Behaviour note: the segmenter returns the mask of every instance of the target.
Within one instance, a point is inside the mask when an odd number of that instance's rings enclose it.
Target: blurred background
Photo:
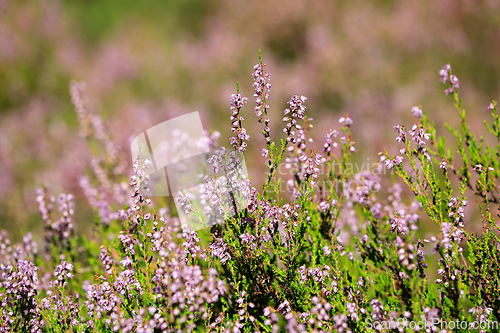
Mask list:
[[[230,124],[229,96],[235,92],[237,80],[244,95],[252,101],[242,110],[251,139],[246,159],[255,187],[261,188],[264,158],[259,155],[264,144],[253,108],[252,70],[261,49],[273,86],[269,103],[272,135],[279,138],[282,127],[282,111],[292,94],[306,95],[309,116],[315,119],[312,135],[319,151],[326,131],[339,128],[338,118],[348,112],[352,119],[357,161],[375,163],[379,151],[387,147],[392,154],[398,151],[392,126],[398,123],[413,125],[410,108],[421,104],[444,133],[444,123],[457,124],[452,99],[444,95],[438,72],[443,64],[449,63],[461,81],[461,95],[475,133],[483,133],[482,121],[489,116],[485,108],[500,92],[500,0],[427,0],[421,1],[301,0],[255,1],[233,0],[70,0],[0,0],[0,228],[8,230],[16,240],[27,230],[38,231],[44,229],[43,220],[39,217],[35,190],[44,183],[53,195],[70,192],[76,194],[76,223],[80,232],[92,214],[83,196],[78,180],[88,170],[89,154],[84,141],[79,135],[77,116],[71,104],[69,85],[72,80],[86,81],[91,113],[101,115],[108,129],[126,154],[131,174],[130,139],[160,122],[188,112],[199,111],[205,128],[221,131],[220,144],[228,146]]]

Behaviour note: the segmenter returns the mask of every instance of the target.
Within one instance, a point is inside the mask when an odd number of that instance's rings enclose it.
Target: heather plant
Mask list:
[[[88,144],[91,155],[88,175],[81,179],[81,185],[94,213],[92,236],[86,238],[75,233],[72,219],[75,213],[72,194],[62,194],[56,199],[45,186],[37,192],[40,213],[45,224],[45,245],[42,252],[27,232],[21,244],[11,244],[5,232],[0,233],[0,332],[174,332],[183,331],[244,332],[345,332],[406,331],[445,332],[450,330],[492,332],[497,331],[496,321],[500,320],[500,254],[499,227],[493,210],[499,206],[499,166],[500,146],[474,134],[467,124],[459,93],[460,83],[448,64],[439,73],[461,121],[459,129],[447,126],[456,143],[448,144],[445,135],[436,129],[424,107],[416,105],[412,110],[416,124],[395,124],[396,146],[379,153],[380,162],[373,168],[354,173],[349,166],[357,153],[351,129],[356,124],[345,114],[325,136],[322,151],[313,150],[313,113],[307,109],[305,95],[292,95],[280,121],[270,118],[268,102],[272,87],[261,56],[254,68],[254,117],[239,87],[230,99],[229,125],[235,135],[228,141],[235,154],[221,159],[223,147],[218,147],[207,163],[223,168],[253,143],[244,127],[255,117],[263,126],[264,147],[259,147],[266,160],[267,173],[261,189],[245,179],[247,207],[233,211],[233,216],[199,231],[182,222],[172,205],[161,198],[148,197],[151,181],[146,171],[150,163],[140,151],[133,164],[133,175],[127,175],[123,154],[107,133],[100,117],[89,112],[84,83],[72,83],[70,91],[81,127],[80,133]],[[484,124],[495,140],[500,140],[500,119],[494,102],[487,107],[494,120]],[[208,206],[221,197],[220,188],[207,188]],[[179,195],[185,214],[197,214],[187,197]],[[209,137],[214,148],[217,134],[213,133]],[[287,180],[281,172],[283,164],[289,176]]]

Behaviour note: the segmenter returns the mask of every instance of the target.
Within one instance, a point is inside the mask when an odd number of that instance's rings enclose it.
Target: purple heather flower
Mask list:
[[[398,142],[401,143],[401,142],[405,143],[406,141],[406,134],[404,125],[398,125],[394,126],[395,131],[400,135],[396,138],[397,143]]]
[[[388,158],[385,156],[381,156],[380,161],[384,163],[388,169],[391,169],[395,166],[400,165],[403,161],[403,157],[401,156],[397,156],[393,159],[392,160]]]
[[[440,69],[439,74],[441,77],[440,81],[444,83],[446,83],[448,79],[449,72],[451,71],[451,66],[449,64],[445,64],[441,70]]]
[[[31,261],[20,259],[15,267],[11,265],[6,266],[2,264],[0,266],[2,272],[0,276],[0,288],[4,289],[1,294],[2,298],[0,302],[3,309],[22,309],[25,320],[24,328],[29,332],[41,333],[41,322],[40,305],[36,298],[39,292],[39,281],[37,275],[38,268]],[[12,332],[14,328],[9,328],[9,324],[13,323],[15,318],[11,317],[14,313],[10,311],[4,311],[0,315],[2,322],[2,328]]]
[[[448,95],[452,94],[455,90],[459,88],[460,84],[460,82],[457,77],[456,75],[450,74],[451,70],[451,66],[447,63],[439,72],[439,73],[441,77],[440,81],[444,83],[445,83],[449,80],[451,87],[450,87],[445,90],[445,94]]]
[[[401,156],[396,156],[394,160],[393,161],[394,165],[400,165],[402,163],[403,159],[403,157]]]
[[[289,302],[286,300],[278,306],[277,311],[284,315],[290,312],[291,310],[290,305],[289,307]]]
[[[247,133],[246,129],[240,125],[244,119],[240,114],[240,110],[243,106],[249,99],[245,97],[242,97],[240,93],[235,93],[237,94],[232,94],[230,99],[231,103],[231,108],[232,114],[230,118],[232,125],[231,131],[236,135],[230,138],[230,142],[234,149],[242,152],[246,150],[247,143],[244,141],[248,141],[250,137]]]
[[[483,166],[481,165],[476,165],[475,167],[470,170],[473,171],[478,171],[476,172],[481,173],[483,170]],[[487,170],[492,171],[494,171],[494,168],[490,167],[488,167]]]
[[[123,231],[121,231],[118,235],[117,237],[120,241],[126,253],[130,254],[132,256],[136,255],[135,254],[135,245],[137,241],[131,234],[128,234]]]
[[[135,277],[135,271],[132,269],[127,269],[119,273],[118,277],[114,283],[115,290],[121,295],[125,295],[130,292],[134,289],[138,291],[142,294],[142,288],[139,282]]]
[[[302,130],[302,126],[298,124],[298,119],[303,120],[305,116],[305,112],[307,108],[303,104],[307,99],[305,96],[293,95],[287,103],[290,107],[284,110],[284,115],[286,115],[282,120],[287,123],[283,131],[287,136],[286,140],[289,142],[296,143],[297,138],[295,138],[295,129],[300,132]]]
[[[419,149],[423,150],[424,149],[426,145],[426,140],[427,142],[430,138],[430,133],[426,133],[424,129],[421,126],[413,125],[412,129],[408,132],[409,134],[416,143]]]
[[[267,102],[269,100],[269,96],[264,90],[270,91],[271,85],[268,81],[270,80],[271,74],[264,72],[265,63],[260,62],[254,66],[254,74],[253,72],[254,81],[253,86],[255,90],[254,96],[256,99],[256,104],[255,109],[256,115],[260,118],[259,122],[264,123],[265,127],[263,134],[266,141],[266,145],[269,146],[271,141],[269,125],[270,121],[266,111],[270,108]]]
[[[133,265],[133,260],[128,256],[127,256],[123,258],[124,259],[120,261],[120,263],[123,267],[124,269],[128,269],[132,267]]]
[[[347,115],[343,117],[342,116],[339,120],[339,123],[343,125],[343,126],[350,127],[353,123],[352,119]]]
[[[99,256],[99,258],[105,267],[105,270],[107,274],[112,274],[113,261],[109,255],[107,249],[103,247],[101,247],[101,252]]]
[[[476,171],[480,173],[481,171],[482,173],[483,167],[482,165],[476,165],[475,167],[470,170],[472,171]]]
[[[447,82],[448,72],[443,69],[442,68],[439,72],[439,73],[441,77],[440,81],[443,83],[446,83]]]
[[[477,326],[475,327],[480,326],[481,330],[479,331],[482,333],[487,331],[482,328],[485,326],[483,323],[487,323],[491,313],[492,313],[493,309],[491,308],[486,307],[483,305],[481,306],[477,306],[474,308],[469,309],[468,313],[472,313],[473,317],[476,321],[476,323],[480,323],[480,325],[475,325]]]
[[[189,199],[185,194],[181,192],[175,200],[177,201],[182,208],[185,214],[187,214],[191,213],[192,209],[192,205],[190,200]]]
[[[319,211],[323,212],[323,213],[327,212],[330,208],[330,204],[328,203],[329,202],[321,201],[318,207]]]
[[[359,317],[357,311],[357,304],[355,303],[347,303],[346,307],[347,311],[347,312],[349,316],[352,320],[357,321],[359,320]]]
[[[229,249],[229,245],[221,238],[214,240],[210,246],[211,252],[212,255],[219,258],[222,264],[225,264],[227,260],[231,259],[231,256],[228,251]]]
[[[210,150],[214,149],[218,144],[217,145],[217,141],[220,136],[220,132],[216,131],[214,131],[210,134],[207,130],[204,130],[204,135],[206,139],[207,144]]]
[[[440,168],[441,168],[445,170],[447,170],[448,163],[447,162],[444,158],[440,163]]]
[[[423,112],[421,108],[417,106],[413,106],[411,109],[413,116],[417,118],[421,118],[423,116]]]
[[[337,314],[333,316],[333,327],[336,331],[339,332],[346,333],[351,331],[348,329],[348,319],[346,315],[344,314]]]
[[[322,156],[321,154],[317,154],[313,157],[308,157],[305,155],[300,156],[299,159],[300,160],[305,163],[304,164],[304,168],[303,177],[306,179],[312,178],[310,181],[313,186],[317,185],[315,181],[318,177],[321,171],[321,169],[317,166],[319,166],[326,161]]]
[[[455,75],[450,75],[449,80],[450,78],[450,82],[452,85],[452,87],[456,89],[459,88],[460,81],[458,79]]]
[[[460,244],[463,238],[463,230],[459,228],[456,227],[450,223],[446,222],[443,222],[441,226],[442,236],[443,234],[442,243],[442,244],[446,250],[452,249],[453,248],[453,244],[452,243]]]
[[[56,279],[56,285],[60,286],[62,287],[66,285],[66,281],[72,279],[73,277],[72,270],[73,272],[74,266],[66,261],[62,261],[55,269],[54,275]]]
[[[380,321],[384,319],[385,315],[384,307],[383,306],[381,302],[377,299],[373,299],[370,303],[372,310],[371,316],[374,321]]]
[[[248,233],[243,233],[245,234],[240,235],[241,240],[244,245],[248,245],[251,250],[255,250],[256,246],[256,245],[254,242],[256,238],[252,235]]]
[[[332,137],[337,137],[338,133],[338,132],[334,130],[329,133],[325,135],[325,143],[323,148],[323,152],[327,153],[328,156],[330,156],[331,149],[332,147],[335,148],[338,146],[337,142],[332,141]]]

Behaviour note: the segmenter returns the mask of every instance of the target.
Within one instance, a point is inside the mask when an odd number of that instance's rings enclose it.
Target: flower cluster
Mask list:
[[[55,199],[54,197],[47,198],[45,188],[41,188],[37,190],[37,200],[39,203],[39,210],[46,224],[45,228],[46,232],[45,238],[46,242],[46,248],[45,246],[46,254],[50,252],[53,245],[56,245],[60,249],[69,247],[69,238],[73,235],[74,227],[72,219],[74,212],[73,194],[60,194],[57,201],[59,206],[59,219],[53,219],[52,215],[52,211],[54,207]]]
[[[40,306],[37,300],[39,282],[37,274],[38,268],[30,260],[19,260],[18,264],[14,267],[10,265],[8,266],[1,265],[0,268],[2,272],[0,278],[1,278],[0,287],[2,289],[0,305],[2,309],[1,316],[2,328],[5,332],[17,329],[12,325],[16,322],[17,316],[22,316],[22,330],[28,332],[42,333]]]
[[[254,66],[254,70],[253,75],[254,81],[253,85],[254,89],[254,96],[256,99],[255,113],[259,119],[259,123],[264,123],[264,128],[263,133],[268,149],[271,141],[269,124],[271,119],[268,117],[268,113],[269,105],[267,104],[269,99],[269,92],[271,88],[271,84],[269,82],[272,75],[264,71],[265,64],[263,62],[261,58],[259,63]]]
[[[342,126],[347,127],[351,127],[353,123],[352,119],[347,115],[345,115],[339,119],[339,122]]]
[[[285,117],[281,121],[286,122],[286,126],[283,130],[287,135],[286,140],[292,143],[296,143],[295,134],[294,129],[301,130],[302,126],[297,123],[298,119],[303,120],[305,115],[306,108],[303,104],[307,99],[305,96],[293,95],[291,99],[286,103],[289,104],[289,108],[285,109],[284,112]]]
[[[110,257],[106,248],[102,247],[101,246],[101,251],[99,255],[99,258],[104,266],[107,274],[112,274],[112,269],[114,265],[112,258]]]
[[[178,204],[182,207],[184,213],[187,214],[191,213],[192,209],[192,205],[190,200],[187,196],[187,195],[181,192],[175,199]]]
[[[416,224],[417,220],[413,218],[412,213],[407,216],[404,215],[398,216],[397,211],[394,216],[390,219],[390,229],[391,231],[399,234],[406,235],[410,233],[410,231],[418,229],[417,225]]]
[[[451,74],[451,69],[452,71],[451,65],[447,64],[443,66],[443,67],[439,72],[440,77],[441,75],[441,82],[445,83],[449,81],[451,85],[451,87],[447,88],[445,91],[446,95],[448,95],[452,94],[455,90],[459,88],[460,82],[456,76],[456,75]]]
[[[464,233],[462,229],[458,227],[456,227],[451,223],[443,222],[441,226],[442,238],[441,243],[437,245],[443,246],[447,250],[452,250],[456,243],[460,252],[461,248],[459,244],[460,244],[464,236]]]
[[[322,156],[321,154],[317,154],[313,157],[304,158],[304,154],[298,159],[301,160],[304,164],[304,168],[303,175],[304,179],[309,180],[307,179],[312,178],[311,183],[311,185],[315,186],[316,185],[316,181],[321,171],[322,170],[318,167],[320,166],[326,161]]]
[[[231,103],[231,108],[232,114],[230,118],[232,125],[231,131],[236,135],[230,138],[230,143],[233,148],[243,153],[246,149],[247,145],[246,141],[248,141],[250,137],[247,133],[246,129],[242,125],[242,121],[245,119],[240,115],[240,111],[244,104],[248,102],[248,98],[242,97],[240,93],[235,93],[237,94],[232,94],[230,99]]]
[[[323,152],[327,154],[328,158],[330,156],[332,147],[335,148],[338,146],[338,143],[333,140],[332,138],[336,138],[338,134],[339,133],[335,130],[333,130],[328,133],[328,134],[325,135],[325,141],[323,149]]]
[[[66,285],[67,281],[73,278],[73,274],[74,266],[71,264],[65,261],[61,262],[58,266],[56,266],[54,273],[55,279],[56,277],[55,284],[58,286],[63,287]]]
[[[426,130],[421,127],[416,125],[413,125],[412,129],[408,132],[417,145],[417,148],[420,150],[425,151],[426,141],[430,140],[430,134],[425,131]]]
[[[395,166],[397,166],[401,164],[403,162],[404,158],[401,156],[397,156],[393,159],[391,159],[384,155],[383,154],[380,158],[380,162],[384,163],[387,168],[387,169],[391,169]]]
[[[457,198],[453,197],[450,200],[449,205],[448,203],[449,211],[448,216],[454,218],[454,222],[456,226],[463,228],[465,225],[464,226],[465,211],[464,207],[469,203],[465,200],[464,200],[460,202]]]
[[[423,114],[423,113],[422,109],[418,106],[413,106],[411,109],[413,116],[417,118],[422,118]]]
[[[220,260],[222,264],[226,263],[230,258],[231,260],[231,256],[229,252],[229,245],[222,239],[215,239],[210,246],[210,248],[212,255],[220,259]]]

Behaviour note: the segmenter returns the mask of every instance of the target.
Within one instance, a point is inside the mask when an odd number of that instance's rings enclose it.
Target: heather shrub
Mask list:
[[[350,127],[357,126],[347,114],[324,137],[321,151],[313,150],[314,121],[305,96],[292,95],[281,119],[269,119],[270,76],[261,57],[253,72],[253,104],[238,88],[231,97],[228,124],[234,134],[227,145],[244,154],[248,145],[257,144],[267,161],[263,186],[249,184],[246,208],[223,222],[196,231],[181,222],[171,199],[147,197],[150,179],[145,172],[150,162],[139,153],[133,164],[133,174],[129,176],[125,155],[108,134],[100,117],[89,111],[84,83],[71,83],[71,96],[80,124],[80,133],[87,143],[91,157],[87,174],[80,182],[94,214],[92,235],[88,237],[75,234],[72,220],[75,213],[72,195],[64,193],[55,198],[45,186],[36,193],[40,213],[45,225],[45,243],[39,247],[27,232],[21,244],[11,244],[5,231],[0,234],[0,332],[176,332],[180,331],[287,332],[337,332],[410,331],[443,332],[454,329],[461,331],[497,331],[494,325],[500,318],[500,249],[495,209],[499,204],[499,179],[500,125],[495,101],[487,107],[493,118],[484,123],[492,138],[477,137],[469,128],[459,95],[460,82],[447,64],[438,72],[461,121],[459,129],[448,126],[451,137],[437,131],[425,107],[414,106],[415,124],[395,124],[396,143],[379,154],[379,162],[353,173],[356,150]],[[262,139],[250,138],[244,125],[251,121],[254,112],[262,129]],[[283,135],[274,137],[271,128],[281,128]],[[208,136],[215,143],[217,133]],[[191,206],[185,213],[196,213]]]

